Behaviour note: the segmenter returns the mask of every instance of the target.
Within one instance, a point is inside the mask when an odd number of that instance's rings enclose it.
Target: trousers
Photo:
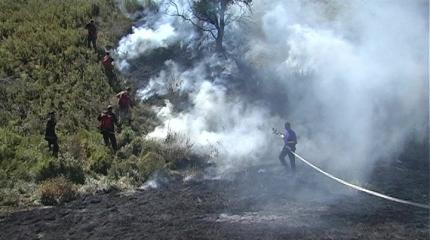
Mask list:
[[[282,149],[279,155],[279,159],[284,166],[287,167],[287,165],[285,161],[285,156],[289,155],[288,156],[290,161],[290,166],[292,171],[294,171],[296,170],[295,161],[295,157],[293,153],[296,150],[294,149],[296,148],[285,145]]]

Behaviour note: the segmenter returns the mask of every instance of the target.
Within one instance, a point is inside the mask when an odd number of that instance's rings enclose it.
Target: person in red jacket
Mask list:
[[[119,112],[119,120],[122,125],[124,122],[128,122],[129,125],[131,125],[131,109],[133,106],[133,102],[130,95],[131,89],[130,87],[127,87],[127,89],[118,93],[116,96],[118,98]]]
[[[98,117],[98,119],[100,122],[99,128],[103,136],[104,141],[106,145],[107,146],[111,145],[115,153],[118,149],[115,134],[115,124],[118,128],[118,130],[120,130],[120,126],[117,119],[116,115],[113,113],[111,104],[107,108],[107,110],[102,112]]]
[[[114,59],[111,57],[109,52],[107,50],[105,53],[104,59],[103,57],[102,63],[104,67],[105,71],[111,71],[112,73],[113,69]]]
[[[114,59],[111,57],[109,52],[106,52],[104,57],[102,61],[102,64],[104,68],[105,73],[108,79],[110,84],[113,85],[115,82],[116,77],[114,71]]]

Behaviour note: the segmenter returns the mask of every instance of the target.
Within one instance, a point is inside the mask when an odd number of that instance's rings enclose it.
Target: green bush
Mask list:
[[[123,2],[125,10],[129,13],[135,13],[143,10],[143,6],[136,0],[124,0]]]
[[[108,175],[112,178],[117,180],[118,179],[122,177],[127,177],[131,178],[135,181],[137,182],[141,180],[142,178],[140,171],[137,165],[137,158],[135,157],[130,157],[129,159],[125,160],[117,159],[113,162],[112,166],[109,170],[109,174]]]
[[[149,139],[151,140],[143,140],[142,143],[140,155],[144,155],[148,153],[151,152],[159,154],[162,154],[163,150],[163,146],[162,143],[156,140],[155,140]]]
[[[100,174],[106,175],[111,167],[113,159],[112,155],[108,153],[109,149],[105,147],[105,150],[93,153],[91,160],[90,170]]]
[[[44,161],[40,161],[35,168],[36,174],[36,181],[42,181],[47,179],[54,178],[59,176],[63,176],[74,183],[81,184],[85,183],[85,176],[82,164],[80,161],[73,158],[69,155],[64,156],[66,157],[60,159],[50,158]]]
[[[166,162],[162,155],[159,154],[154,152],[148,152],[148,153],[143,156],[143,157],[139,159],[138,163],[138,167],[141,175],[145,178],[149,177],[150,174],[159,169],[163,168]]]
[[[146,9],[152,11],[158,11],[159,6],[158,5],[155,0],[124,0],[123,2],[122,0],[123,7],[127,13],[132,14],[142,11]]]
[[[136,136],[136,132],[134,131],[129,127],[124,127],[126,128],[122,129],[121,134],[118,135],[118,140],[117,138],[118,146],[121,147],[122,147],[126,145],[131,143],[134,138],[135,140]]]
[[[141,157],[137,157],[133,155],[126,160],[116,159],[113,163],[111,169],[109,169],[109,176],[115,179],[119,179],[121,177],[127,177],[132,178],[135,182],[139,183],[144,181],[155,171],[160,169],[164,167],[165,161],[163,157],[159,154],[153,152],[149,152]]]
[[[73,200],[76,197],[77,193],[76,187],[67,179],[63,177],[57,177],[44,181],[39,185],[39,189],[41,198],[41,203],[45,205],[56,205]]]

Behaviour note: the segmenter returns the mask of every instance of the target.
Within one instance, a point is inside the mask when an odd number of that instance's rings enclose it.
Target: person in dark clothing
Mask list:
[[[116,115],[112,112],[112,107],[113,106],[109,105],[106,111],[102,112],[98,117],[98,119],[100,122],[99,128],[103,136],[104,141],[106,145],[107,146],[112,145],[112,149],[116,152],[118,148],[117,149],[117,144],[115,134],[115,125],[120,129]]]
[[[93,19],[89,20],[91,21],[84,27],[86,28],[88,32],[87,39],[88,48],[91,48],[91,44],[94,49],[94,51],[97,51],[97,28]]]
[[[48,115],[48,120],[46,125],[45,136],[45,140],[49,141],[48,142],[49,151],[53,150],[52,151],[54,156],[57,157],[58,157],[59,147],[58,143],[58,139],[55,131],[56,121],[55,116],[55,112],[50,112]]]
[[[282,164],[286,167],[287,167],[287,165],[285,161],[285,157],[287,154],[290,160],[290,165],[293,172],[295,172],[296,168],[295,163],[295,157],[293,153],[296,149],[297,140],[296,133],[291,129],[291,125],[288,121],[286,124],[285,122],[285,133],[283,136],[284,142],[284,146],[280,153],[279,158]]]

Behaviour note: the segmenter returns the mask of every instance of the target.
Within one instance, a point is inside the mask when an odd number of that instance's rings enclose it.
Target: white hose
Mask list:
[[[391,201],[404,204],[413,206],[426,209],[430,209],[430,206],[428,205],[418,203],[393,197],[389,196],[370,190],[364,188],[350,183],[346,181],[336,177],[331,174],[324,171],[309,162],[296,153],[292,152],[297,158],[303,162],[317,171],[330,178],[342,184],[362,192],[381,198]]]

